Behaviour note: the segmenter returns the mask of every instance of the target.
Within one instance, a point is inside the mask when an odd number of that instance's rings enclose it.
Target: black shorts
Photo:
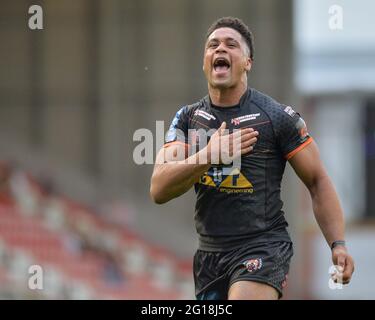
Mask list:
[[[267,242],[269,243],[246,244],[242,247],[234,250],[223,252],[210,252],[199,250],[198,249],[194,257],[194,271],[195,293],[198,300],[226,300],[229,289],[234,282],[246,280],[264,283],[273,287],[279,292],[279,299],[282,295],[282,290],[286,284],[290,261],[293,254],[293,246],[291,242]]]

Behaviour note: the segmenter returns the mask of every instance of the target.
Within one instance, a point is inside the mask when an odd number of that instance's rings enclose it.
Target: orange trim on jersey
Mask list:
[[[293,156],[304,148],[312,142],[313,142],[313,138],[311,137],[309,137],[305,142],[295,149],[286,155],[286,159],[288,160],[292,158]]]
[[[185,146],[186,148],[186,145],[189,149],[190,145],[189,144],[179,141],[174,141],[167,143],[163,145],[163,148],[165,148],[175,144],[180,144]]]

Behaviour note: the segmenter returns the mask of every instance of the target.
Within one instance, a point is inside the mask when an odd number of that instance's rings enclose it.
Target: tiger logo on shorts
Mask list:
[[[260,258],[256,258],[258,259],[251,259],[245,262],[244,263],[245,268],[246,266],[247,271],[251,273],[252,272],[258,270],[262,267],[262,259]]]

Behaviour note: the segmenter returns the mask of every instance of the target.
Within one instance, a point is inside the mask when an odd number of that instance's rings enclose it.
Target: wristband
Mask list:
[[[345,246],[346,244],[347,243],[343,240],[338,240],[334,241],[331,245],[331,250],[335,248],[336,246],[340,245]]]

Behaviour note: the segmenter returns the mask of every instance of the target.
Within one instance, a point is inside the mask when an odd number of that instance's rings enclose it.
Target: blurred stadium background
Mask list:
[[[322,158],[335,184],[345,210],[349,248],[356,261],[356,271],[350,285],[341,290],[328,289],[330,252],[315,222],[306,189],[288,166],[283,185],[283,198],[295,249],[286,295],[286,299],[375,299],[375,280],[372,270],[375,260],[375,251],[372,244],[375,239],[375,22],[375,3],[370,0],[296,0],[177,0],[110,0],[18,1],[1,0],[0,8],[0,299],[194,299],[191,263],[198,242],[193,223],[194,197],[193,191],[163,206],[153,205],[148,194],[152,165],[137,166],[133,160],[133,132],[142,127],[155,132],[155,120],[164,120],[167,127],[179,106],[196,101],[206,93],[206,84],[201,68],[205,31],[217,17],[232,15],[243,19],[255,34],[255,62],[249,78],[250,85],[293,107],[303,115],[311,133],[320,147]],[[28,9],[33,3],[43,7],[44,30],[30,30]],[[28,286],[30,265],[40,265],[43,269],[43,290],[31,290]],[[343,14],[343,29],[329,29],[332,5],[339,5]]]

